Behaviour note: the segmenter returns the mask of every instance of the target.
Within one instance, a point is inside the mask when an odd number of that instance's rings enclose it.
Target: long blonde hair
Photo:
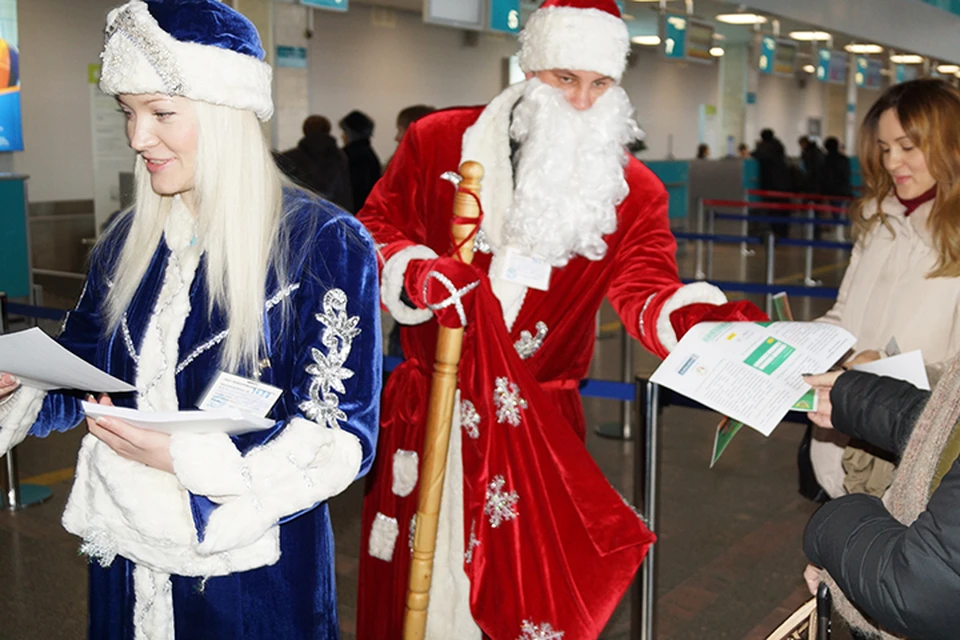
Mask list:
[[[879,119],[887,110],[894,109],[904,131],[923,154],[929,171],[937,185],[937,193],[928,223],[939,257],[937,265],[926,277],[960,277],[960,92],[943,80],[927,78],[898,84],[886,90],[867,113],[860,130],[859,151],[862,173],[866,189],[864,196],[853,209],[852,216],[859,231],[865,231],[880,223],[893,231],[882,209],[882,202],[895,189],[893,180],[883,164],[878,138]],[[877,214],[867,219],[864,215],[864,207],[872,201],[876,203]]]
[[[281,179],[255,114],[250,111],[194,101],[199,130],[194,193],[198,227],[197,237],[206,259],[206,281],[210,304],[208,314],[218,307],[226,318],[228,331],[221,354],[221,366],[230,371],[253,370],[262,355],[265,293],[265,284],[270,273],[275,273],[280,287],[284,285],[286,240],[280,230],[283,211],[283,189]],[[107,295],[105,308],[109,331],[117,327],[147,270],[162,236],[165,222],[170,210],[171,197],[156,195],[143,162],[138,161],[135,168],[136,188],[134,211],[128,234],[112,274],[113,285]]]

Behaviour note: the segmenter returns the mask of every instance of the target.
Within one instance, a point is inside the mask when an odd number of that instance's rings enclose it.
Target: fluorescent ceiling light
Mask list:
[[[709,49],[709,54],[714,57],[722,57],[725,52],[723,47],[716,46]]]
[[[844,49],[848,52],[856,54],[878,54],[883,52],[883,48],[881,45],[869,43],[852,43],[845,46]]]
[[[656,46],[660,44],[661,40],[658,35],[640,35],[631,37],[631,42],[635,44],[646,46]]]
[[[794,31],[789,33],[789,38],[799,41],[826,41],[831,38],[830,34],[823,31],[805,30],[803,31]]]
[[[924,59],[922,56],[915,54],[895,54],[890,56],[890,61],[896,64],[921,64]]]
[[[960,70],[960,66],[953,64],[942,64],[937,66],[937,72],[946,75],[955,74]]]
[[[767,17],[752,13],[732,13],[730,14],[720,14],[715,16],[717,20],[728,24],[741,25],[745,25],[762,24],[767,22]]]
[[[808,64],[803,66],[803,71],[804,71],[809,74],[812,74],[816,72],[816,68],[812,64]]]

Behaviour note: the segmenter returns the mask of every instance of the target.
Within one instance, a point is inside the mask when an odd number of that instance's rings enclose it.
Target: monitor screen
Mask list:
[[[788,75],[792,76],[795,70],[798,48],[795,42],[787,40],[779,40],[776,45],[772,73],[779,75]]]
[[[20,93],[20,66],[17,21],[17,0],[0,0],[0,152],[11,151],[23,151]]]
[[[687,25],[686,44],[686,57],[694,60],[713,61],[714,59],[709,52],[713,45],[714,31],[714,27],[712,24],[688,19]]]

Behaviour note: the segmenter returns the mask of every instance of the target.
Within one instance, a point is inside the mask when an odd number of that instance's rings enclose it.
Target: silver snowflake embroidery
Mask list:
[[[355,372],[343,366],[350,354],[353,340],[362,332],[357,326],[359,322],[359,316],[350,316],[346,315],[347,296],[341,289],[332,289],[325,294],[323,302],[323,312],[316,314],[316,318],[324,327],[320,341],[329,351],[325,354],[319,349],[311,347],[311,354],[314,361],[305,368],[312,377],[308,392],[310,398],[300,404],[300,408],[309,419],[332,428],[339,428],[339,423],[346,420],[347,416],[339,407],[339,398],[336,393],[345,394],[346,390],[343,381],[353,377]]]
[[[524,620],[521,627],[522,635],[516,640],[560,640],[564,637],[564,632],[558,631],[553,628],[551,624],[545,622],[538,626],[529,620]]]
[[[471,564],[473,557],[475,548],[481,545],[475,534],[475,520],[471,524],[470,536],[468,541],[466,550],[464,556],[465,564]]]
[[[521,359],[528,359],[534,355],[541,347],[546,336],[548,329],[547,325],[543,321],[538,321],[535,326],[536,333],[532,335],[529,331],[523,330],[520,334],[520,338],[514,343],[514,347]]]
[[[461,426],[465,431],[468,437],[475,439],[479,439],[479,431],[478,427],[481,421],[481,418],[474,405],[470,400],[465,400],[460,403],[459,412],[460,410],[460,420]]]
[[[519,497],[516,491],[504,492],[505,477],[497,474],[489,484],[486,493],[486,499],[484,513],[488,516],[491,527],[497,528],[504,522],[512,520],[518,517],[518,513],[516,507]]]
[[[408,538],[409,549],[412,556],[414,551],[415,543],[417,516],[415,513],[411,518],[409,525]]]
[[[498,423],[508,423],[515,427],[520,425],[520,410],[528,407],[526,400],[521,397],[519,388],[517,384],[509,381],[506,377],[499,377],[495,379],[494,402],[497,409],[497,419]]]

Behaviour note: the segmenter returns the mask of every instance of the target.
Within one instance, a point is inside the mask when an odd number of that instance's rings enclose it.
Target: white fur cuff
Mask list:
[[[404,276],[408,265],[412,260],[433,259],[437,258],[437,254],[431,249],[423,245],[413,245],[399,251],[386,261],[381,272],[381,298],[383,303],[397,322],[407,325],[414,325],[424,323],[434,316],[430,309],[413,309],[400,300],[404,285]]]
[[[609,76],[619,82],[625,68],[630,46],[627,26],[622,19],[599,9],[583,9],[571,7],[549,7],[537,10],[529,18],[520,36],[521,46],[519,65],[526,72],[559,69],[591,71]]]
[[[678,343],[678,339],[669,318],[671,313],[687,305],[697,303],[705,303],[719,305],[726,303],[727,299],[721,290],[714,285],[704,282],[696,282],[684,286],[677,290],[666,302],[661,309],[657,319],[657,338],[667,351],[672,351]]]
[[[0,405],[0,455],[3,455],[23,440],[36,420],[47,392],[35,388],[22,386]]]
[[[393,459],[393,477],[392,490],[395,495],[402,497],[409,496],[417,484],[419,467],[419,457],[417,451],[411,451],[399,449],[395,452]]]
[[[391,562],[394,551],[397,538],[399,534],[399,526],[397,520],[378,512],[373,523],[370,534],[368,551],[371,556],[387,562]]]
[[[199,553],[214,553],[249,544],[274,526],[282,518],[311,507],[343,491],[358,475],[362,460],[362,448],[357,437],[344,430],[327,428],[302,418],[294,418],[275,439],[241,457],[231,441],[221,434],[178,434],[171,437],[171,453],[176,473],[182,484],[193,493],[207,496],[221,504],[210,516]]]

